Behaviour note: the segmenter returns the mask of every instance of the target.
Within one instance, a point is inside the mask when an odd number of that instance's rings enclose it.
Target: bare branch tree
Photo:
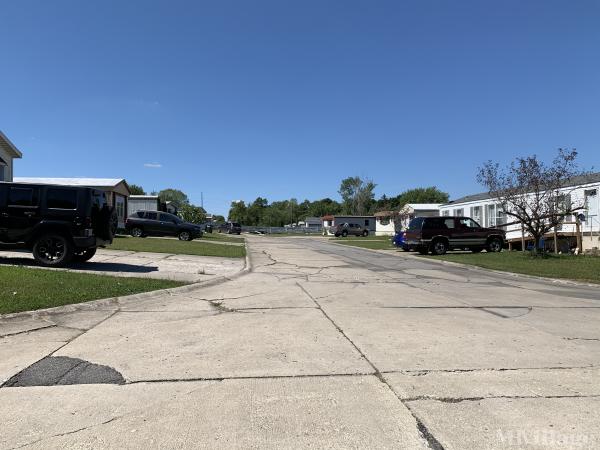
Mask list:
[[[561,224],[565,217],[583,208],[583,204],[576,204],[571,201],[571,193],[575,188],[574,183],[575,177],[584,177],[590,173],[579,170],[576,163],[577,150],[559,149],[557,157],[548,165],[538,159],[536,155],[515,159],[507,168],[500,168],[500,164],[489,161],[478,169],[477,181],[488,189],[489,194],[501,205],[504,213],[520,222],[535,241],[535,248],[538,249],[541,240],[544,235]]]

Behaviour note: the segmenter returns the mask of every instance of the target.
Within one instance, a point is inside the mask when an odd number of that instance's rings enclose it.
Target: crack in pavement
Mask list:
[[[437,401],[445,403],[455,403],[479,401],[489,399],[551,399],[574,398],[600,398],[600,394],[589,394],[585,395],[581,394],[565,394],[561,395],[495,395],[487,396],[465,397],[453,397],[421,396],[414,397],[403,399],[407,402],[424,401],[432,400],[430,401]]]
[[[379,369],[375,365],[355,343],[350,338],[343,330],[326,312],[321,306],[319,302],[305,289],[306,288],[298,283],[297,284],[305,293],[310,298],[311,298],[321,312],[331,323],[336,329],[355,349],[366,362],[373,368],[375,377],[386,386],[407,409],[415,420],[419,432],[428,445],[433,450],[444,450],[444,448],[441,444],[432,434],[410,406],[399,396],[383,376]]]

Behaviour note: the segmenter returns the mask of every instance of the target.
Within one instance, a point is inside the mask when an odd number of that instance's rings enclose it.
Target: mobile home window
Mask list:
[[[486,212],[485,223],[487,227],[494,227],[496,224],[496,209],[494,204],[490,204],[486,206]]]
[[[464,214],[464,210],[463,208],[459,208],[454,210],[454,215],[457,216],[463,216]]]
[[[363,222],[366,222],[364,224],[365,226],[369,226],[369,220],[367,219]]]
[[[49,188],[47,191],[47,207],[53,209],[77,209],[77,191],[70,189],[63,189]]]

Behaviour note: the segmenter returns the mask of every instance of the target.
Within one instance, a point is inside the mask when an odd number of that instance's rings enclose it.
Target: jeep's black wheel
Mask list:
[[[33,255],[35,259],[40,265],[48,267],[59,267],[69,263],[73,257],[73,246],[70,240],[65,236],[58,234],[46,234],[36,239],[33,246]]]
[[[143,231],[142,229],[138,227],[135,227],[131,229],[131,236],[136,237],[143,237]]]
[[[368,230],[364,230],[362,234],[363,237],[367,237],[369,233],[369,232]]]
[[[503,244],[502,239],[498,238],[493,238],[489,240],[487,247],[488,252],[499,252],[502,250]]]
[[[448,249],[448,247],[447,243],[443,240],[439,239],[439,240],[434,241],[432,245],[432,253],[435,255],[442,255],[446,253]]]
[[[428,249],[425,247],[419,247],[417,250],[419,254],[423,255],[427,255],[428,253]]]
[[[347,237],[348,235],[348,231],[344,230],[341,234],[342,237]]]
[[[193,239],[191,234],[187,231],[181,231],[178,236],[179,240],[184,241],[190,241]]]
[[[74,253],[73,257],[73,261],[80,262],[85,262],[91,259],[96,253],[97,248],[89,248],[82,251],[78,251]]]

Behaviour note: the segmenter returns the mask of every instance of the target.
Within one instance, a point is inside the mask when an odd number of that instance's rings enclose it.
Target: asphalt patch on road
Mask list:
[[[108,366],[96,364],[80,359],[58,356],[60,357],[46,357],[28,367],[17,374],[4,383],[3,387],[53,386],[58,385],[99,384],[124,384],[125,380],[119,372]]]

